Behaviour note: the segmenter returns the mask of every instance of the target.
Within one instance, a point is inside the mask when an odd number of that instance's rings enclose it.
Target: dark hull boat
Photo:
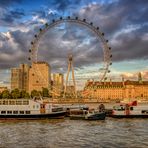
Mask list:
[[[99,113],[95,113],[86,117],[86,120],[105,120],[106,116],[106,113],[104,112],[97,112]]]
[[[98,113],[93,113],[89,114],[91,113],[85,114],[76,115],[72,114],[70,115],[70,119],[77,120],[105,120],[106,114],[105,112],[96,112]]]
[[[106,116],[105,107],[103,104],[100,104],[98,108],[99,109],[93,109],[89,110],[91,109],[84,110],[86,109],[76,110],[70,110],[70,119],[76,119],[91,120],[105,120]]]
[[[23,114],[15,115],[0,115],[0,120],[5,119],[3,120],[8,119],[31,119],[29,120],[38,119],[57,119],[64,118],[65,114],[64,110],[63,112],[52,113],[46,114],[33,114],[25,115],[27,114],[21,115]]]

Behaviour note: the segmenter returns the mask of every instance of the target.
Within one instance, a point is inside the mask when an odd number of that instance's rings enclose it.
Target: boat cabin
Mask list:
[[[4,115],[4,114],[8,115],[27,114],[25,115],[30,114],[49,114],[47,113],[62,111],[63,109],[64,108],[57,106],[59,105],[53,105],[48,103],[44,103],[44,101],[43,100],[27,99],[0,99],[0,115]]]

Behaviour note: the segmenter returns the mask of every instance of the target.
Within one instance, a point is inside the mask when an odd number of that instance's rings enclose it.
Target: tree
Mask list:
[[[49,97],[49,90],[46,88],[42,88],[42,96],[45,97]]]
[[[38,96],[39,96],[39,92],[36,90],[32,90],[31,93],[31,97]]]
[[[10,94],[8,90],[4,90],[2,93],[2,98],[5,99],[9,99],[10,98]]]
[[[20,93],[20,97],[23,98],[28,98],[29,100],[30,96],[29,93],[28,93],[24,90],[23,89]]]
[[[30,97],[29,93],[26,92],[24,98],[29,99]]]
[[[0,91],[0,99],[2,99],[2,93]]]
[[[19,89],[15,89],[11,91],[11,95],[13,99],[16,99],[21,97],[21,93],[20,93]]]

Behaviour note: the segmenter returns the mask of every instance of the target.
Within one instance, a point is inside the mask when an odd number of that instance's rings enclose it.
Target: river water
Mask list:
[[[107,117],[105,121],[94,121],[72,120],[67,119],[69,118],[64,119],[50,120],[34,120],[26,121],[28,120],[16,121],[17,120],[11,121],[0,121],[0,147],[9,148],[38,148],[42,147],[49,148],[112,148],[116,147],[118,148],[127,147],[140,148],[144,148],[148,147],[148,119],[115,119]]]

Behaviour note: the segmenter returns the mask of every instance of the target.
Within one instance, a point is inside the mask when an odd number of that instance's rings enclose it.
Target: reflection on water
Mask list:
[[[116,119],[108,118],[104,121],[94,121],[72,120],[67,119],[51,120],[22,120],[16,121],[18,120],[10,121],[0,121],[0,147],[9,147],[22,148],[41,147],[60,148],[71,147],[76,148],[83,147],[87,148],[92,147],[97,147],[95,148],[104,147],[144,147],[142,148],[148,147],[148,119]]]

